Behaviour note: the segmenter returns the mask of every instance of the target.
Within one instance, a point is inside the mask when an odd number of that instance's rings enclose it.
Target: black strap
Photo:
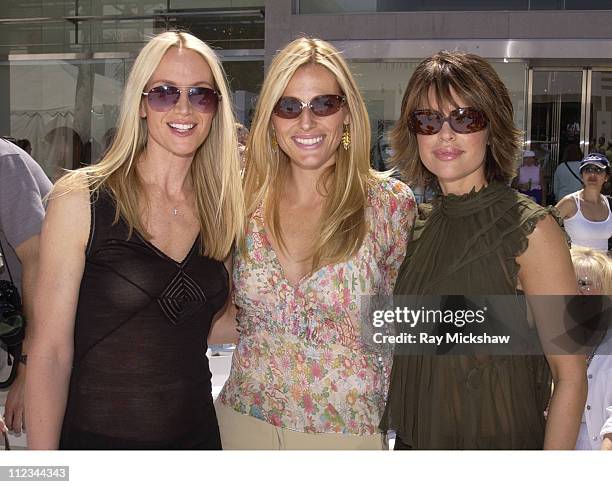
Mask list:
[[[13,362],[9,375],[6,379],[0,382],[0,390],[6,390],[12,385],[16,378],[17,372],[19,366],[18,361],[22,348],[22,344],[20,344],[14,349],[7,349],[7,363],[9,366]],[[10,269],[7,258],[0,239],[0,254],[9,275],[12,285],[15,286]],[[8,446],[6,435],[5,438],[5,449],[11,449]],[[18,360],[11,361],[11,355]]]
[[[5,266],[12,284],[15,285],[12,276],[8,262],[8,258],[3,249],[3,247],[0,238],[0,254],[2,257],[4,262],[4,266]]]
[[[581,184],[582,185],[584,185],[582,180],[572,169],[569,165],[567,161],[564,162],[570,172]]]

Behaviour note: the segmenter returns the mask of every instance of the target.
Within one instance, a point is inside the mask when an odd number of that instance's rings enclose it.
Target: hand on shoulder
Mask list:
[[[563,219],[571,218],[577,213],[578,209],[571,193],[562,198],[555,206],[559,211],[560,215]]]

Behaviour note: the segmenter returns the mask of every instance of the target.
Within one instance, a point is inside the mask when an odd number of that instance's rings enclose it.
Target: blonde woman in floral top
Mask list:
[[[224,449],[385,449],[387,441],[378,428],[385,401],[390,362],[360,337],[367,320],[361,309],[361,296],[391,295],[415,215],[414,198],[405,184],[369,170],[370,127],[364,102],[344,60],[330,44],[320,40],[301,38],[292,42],[274,58],[261,91],[247,152],[245,196],[249,216],[246,239],[234,257],[233,275],[240,337],[233,359],[231,373],[216,404]]]

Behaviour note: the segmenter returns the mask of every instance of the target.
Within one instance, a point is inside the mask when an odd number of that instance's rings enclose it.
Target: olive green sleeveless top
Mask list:
[[[545,423],[544,413],[551,393],[551,375],[544,356],[474,356],[456,355],[434,356],[398,356],[394,357],[387,407],[380,425],[383,430],[394,429],[404,444],[415,449],[542,449]],[[540,219],[553,212],[551,208],[545,209],[501,183],[493,182],[484,188],[461,196],[451,195],[439,197],[427,221],[417,221],[415,234],[399,273],[394,295],[474,294],[515,294],[519,267],[515,259],[527,249],[529,235]]]

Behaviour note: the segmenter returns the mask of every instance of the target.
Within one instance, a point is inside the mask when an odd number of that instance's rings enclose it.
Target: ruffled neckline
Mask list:
[[[446,195],[440,194],[434,201],[434,209],[440,212],[447,217],[462,217],[471,215],[493,204],[506,196],[507,186],[499,181],[491,181],[488,185],[484,186],[477,190],[474,186],[470,192],[461,195],[451,194]]]

